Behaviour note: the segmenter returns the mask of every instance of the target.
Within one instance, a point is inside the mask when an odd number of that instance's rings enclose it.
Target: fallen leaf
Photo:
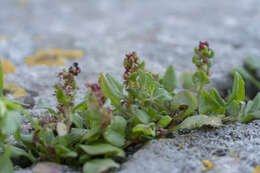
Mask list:
[[[61,66],[65,65],[64,60],[63,62],[62,58],[72,59],[76,59],[81,57],[84,55],[82,51],[78,50],[73,50],[55,49],[50,49],[46,50],[41,50],[37,52],[36,53],[35,55],[28,57],[25,61],[25,63],[32,66],[37,65],[57,66]]]
[[[212,169],[214,165],[212,161],[208,160],[201,160],[201,161],[205,167],[201,169],[203,170],[201,171],[208,171]]]
[[[32,66],[39,65],[56,66],[64,66],[65,64],[61,57],[56,55],[45,52],[37,52],[36,54],[32,56],[25,59],[25,63],[28,65]]]
[[[0,35],[0,41],[7,41],[7,37],[6,37],[2,35]]]
[[[79,50],[72,50],[56,49],[51,49],[46,51],[53,53],[51,54],[55,54],[64,58],[71,59],[77,59],[83,56],[84,55],[83,51]]]
[[[260,173],[260,165],[254,169],[253,173]]]
[[[57,164],[49,162],[40,162],[42,163],[38,163],[32,170],[33,173],[61,173],[63,172],[61,166]]]
[[[16,85],[17,84],[14,84],[4,83],[4,91],[7,92],[7,93],[12,95],[16,97],[25,97],[27,95],[24,89],[24,88],[21,87]]]
[[[26,8],[29,4],[29,0],[18,0],[18,6],[21,8]]]
[[[184,145],[182,144],[178,144],[178,148],[179,146],[180,148]]]
[[[15,73],[15,66],[9,61],[2,58],[0,58],[0,60],[2,64],[3,68],[3,72],[4,74],[5,75],[9,73]]]

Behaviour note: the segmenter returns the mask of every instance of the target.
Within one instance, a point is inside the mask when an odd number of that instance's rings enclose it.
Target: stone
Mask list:
[[[167,173],[172,173],[191,172],[198,173],[205,167],[199,160],[210,160],[214,165],[209,172],[225,172],[240,173],[253,172],[254,168],[257,167],[260,162],[260,133],[258,129],[260,128],[260,120],[256,120],[248,124],[230,123],[221,128],[213,129],[195,129],[189,134],[180,135],[179,133],[175,132],[173,138],[162,140],[154,140],[149,142],[141,149],[134,154],[123,164],[119,173],[133,173],[137,172],[148,173],[152,172]],[[178,144],[182,144],[181,148]],[[226,154],[222,154],[224,151]]]

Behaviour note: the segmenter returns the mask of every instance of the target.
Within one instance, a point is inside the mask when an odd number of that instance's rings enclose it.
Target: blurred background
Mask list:
[[[160,1],[156,0],[0,0],[0,56],[10,61],[15,65],[16,73],[6,76],[6,82],[15,83],[23,87],[29,95],[46,97],[52,94],[48,89],[53,87],[56,72],[61,70],[62,66],[55,66],[29,65],[25,63],[25,59],[34,55],[39,51],[52,49],[75,50],[79,51],[80,58],[75,60],[70,58],[64,60],[64,65],[69,66],[75,61],[79,62],[83,72],[79,77],[79,83],[83,86],[86,80],[95,82],[100,72],[109,72],[120,78],[123,71],[122,62],[125,54],[133,50],[137,52],[140,58],[146,61],[147,67],[153,71],[162,72],[170,64],[174,65],[178,74],[186,69],[190,70],[194,69],[191,59],[193,54],[193,48],[198,45],[198,41],[209,41],[210,47],[214,49],[216,54],[212,71],[214,71],[212,78],[214,83],[221,87],[229,83],[230,79],[226,77],[234,66],[239,66],[247,55],[260,55],[260,0],[238,0],[234,1],[220,0],[164,0]]]

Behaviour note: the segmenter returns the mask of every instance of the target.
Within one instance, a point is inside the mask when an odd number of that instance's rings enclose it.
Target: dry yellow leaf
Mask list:
[[[61,57],[56,55],[45,53],[47,52],[37,52],[36,54],[32,56],[25,59],[25,63],[31,66],[39,65],[56,66],[61,66],[65,65],[65,64]]]
[[[8,38],[2,35],[0,35],[0,41],[6,41],[7,39]]]
[[[38,51],[35,55],[32,56],[27,58],[25,61],[26,64],[31,65],[38,65],[57,66],[63,66],[64,64],[64,60],[63,62],[62,58],[72,59],[76,59],[81,57],[82,55],[83,57],[83,52],[79,50],[72,50],[54,49],[49,49],[47,50],[42,50]]]
[[[2,64],[3,68],[3,72],[4,74],[5,75],[9,73],[15,73],[15,66],[9,61],[2,58],[0,58],[0,60]]]
[[[253,173],[260,173],[260,165],[254,169]]]
[[[205,167],[201,169],[203,170],[201,171],[208,171],[212,169],[214,165],[212,161],[208,160],[201,160],[201,161]]]
[[[29,2],[29,0],[18,0],[18,6],[22,8],[24,8],[28,6]]]
[[[21,87],[16,85],[17,84],[14,84],[4,83],[4,90],[8,91],[6,92],[16,97],[25,97],[27,95],[24,89],[24,88]]]
[[[83,51],[79,50],[72,50],[56,49],[48,49],[50,50],[46,50],[50,53],[54,54],[58,56],[60,56],[64,58],[71,59],[77,59],[83,56],[84,55]]]

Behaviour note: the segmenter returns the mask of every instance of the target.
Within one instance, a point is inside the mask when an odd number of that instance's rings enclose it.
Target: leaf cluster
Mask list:
[[[193,61],[197,68],[194,73],[183,73],[179,79],[172,65],[168,67],[163,75],[153,73],[145,68],[145,63],[140,61],[135,51],[125,56],[124,63],[125,71],[122,82],[118,80],[109,74],[100,74],[98,83],[92,84],[86,83],[87,91],[84,100],[78,104],[74,104],[77,91],[77,87],[75,78],[80,71],[77,63],[70,68],[61,72],[58,76],[60,80],[54,87],[58,104],[55,110],[42,101],[37,106],[47,109],[50,114],[40,117],[34,121],[19,105],[9,108],[10,103],[4,102],[5,98],[1,97],[0,107],[1,111],[0,123],[4,124],[9,127],[0,126],[0,138],[3,134],[2,144],[3,158],[10,158],[12,151],[19,150],[21,155],[25,156],[33,162],[37,159],[41,161],[50,161],[75,167],[82,167],[83,173],[98,173],[118,167],[120,162],[126,157],[125,151],[132,147],[152,139],[162,137],[176,130],[187,128],[199,128],[205,126],[218,127],[227,121],[235,121],[246,122],[255,118],[260,118],[260,95],[246,104],[244,82],[239,73],[235,72],[232,93],[224,99],[214,87],[207,91],[204,86],[209,83],[211,62],[214,55],[207,42],[201,42],[195,50]],[[19,133],[20,115],[13,110],[18,110],[27,116],[33,126],[33,131],[27,135]],[[17,140],[22,142],[27,151],[16,148],[12,150],[7,139],[10,133],[17,134]],[[5,172],[11,172],[11,162],[5,163],[10,171]],[[177,90],[181,82],[185,89]]]

